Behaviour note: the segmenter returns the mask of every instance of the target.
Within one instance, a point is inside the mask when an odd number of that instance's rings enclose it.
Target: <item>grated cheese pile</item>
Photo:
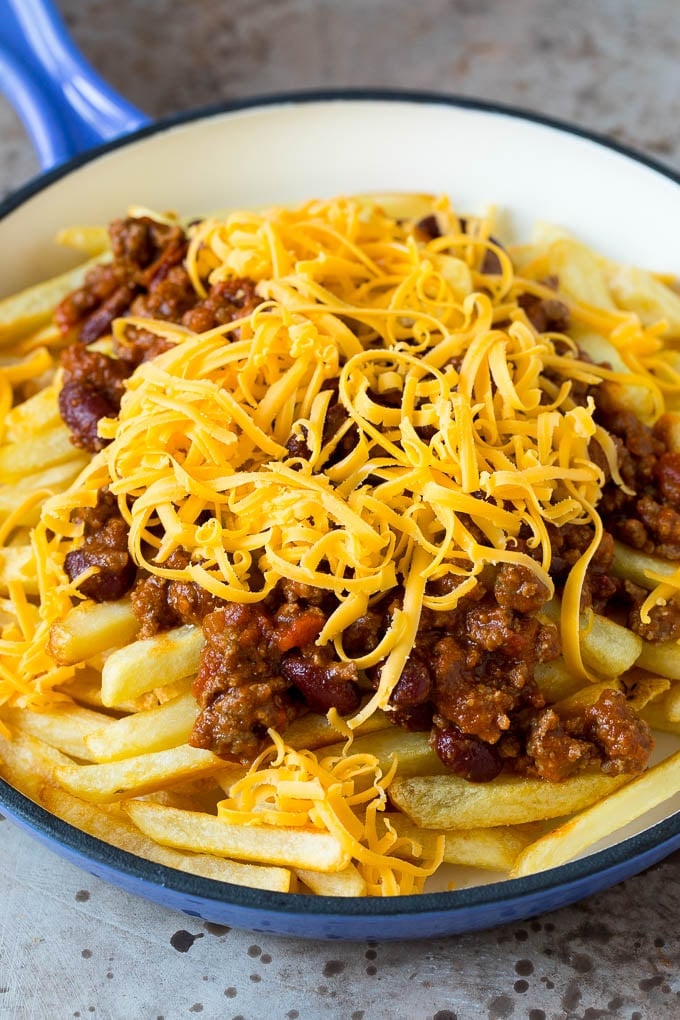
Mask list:
[[[366,895],[390,896],[421,892],[426,878],[433,874],[442,862],[444,837],[439,835],[433,860],[414,862],[400,857],[421,858],[423,848],[412,839],[398,836],[388,819],[381,816],[387,805],[386,792],[397,768],[396,757],[387,775],[383,776],[377,758],[372,754],[358,753],[320,758],[313,752],[292,750],[275,731],[269,730],[272,743],[253,763],[246,776],[232,785],[227,798],[218,803],[218,817],[229,823],[254,826],[303,829],[326,832],[337,839],[346,857],[348,870],[357,871],[364,884]]]
[[[604,477],[591,458],[590,443],[598,443],[614,478],[618,478],[613,440],[594,422],[592,397],[583,407],[572,400],[572,385],[609,379],[641,388],[658,416],[668,389],[678,390],[678,377],[662,352],[661,327],[642,325],[636,314],[570,302],[573,321],[597,329],[620,351],[629,374],[579,360],[575,343],[563,335],[536,332],[516,298],[522,294],[555,297],[542,278],[540,258],[517,275],[506,251],[491,239],[488,219],[460,220],[446,198],[426,199],[441,234],[430,240],[418,230],[415,215],[392,215],[384,202],[341,198],[202,221],[193,229],[187,265],[194,287],[203,296],[216,281],[244,275],[255,280],[262,303],[248,316],[199,335],[167,322],[129,318],[114,322],[114,334],[123,340],[128,326],[139,326],[171,341],[171,349],[138,367],[128,382],[118,418],[100,421],[100,434],[110,441],[66,491],[46,501],[32,541],[39,578],[39,619],[25,624],[20,671],[23,698],[57,696],[54,666],[45,661],[46,633],[77,592],[62,575],[63,559],[81,527],[70,521],[72,509],[95,504],[100,487],[110,487],[130,528],[130,550],[137,564],[158,576],[196,581],[217,596],[240,602],[258,602],[285,576],[333,593],[338,601],[317,642],[332,643],[343,658],[343,632],[378,594],[401,585],[404,598],[379,646],[356,662],[361,670],[385,659],[379,689],[351,723],[352,727],[386,705],[413,644],[422,607],[447,611],[472,587],[486,564],[515,563],[531,569],[552,594],[547,524],[594,523],[593,542],[572,571],[562,603],[562,641],[568,667],[585,676],[578,639],[580,587],[602,531],[596,508]],[[347,418],[330,440],[323,434],[327,414],[336,392]],[[191,553],[192,561],[183,571],[163,566],[170,554],[180,547]],[[447,595],[433,595],[431,583],[453,573],[461,583]],[[500,270],[491,275],[480,270],[486,253],[494,253]],[[530,535],[531,557],[515,547],[520,531]],[[350,450],[340,444],[352,429],[357,438]],[[10,594],[22,622],[21,594]],[[291,454],[302,443],[309,456]]]

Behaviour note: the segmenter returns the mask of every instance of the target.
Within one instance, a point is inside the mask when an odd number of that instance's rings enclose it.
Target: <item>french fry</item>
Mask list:
[[[0,518],[5,518],[20,507],[36,492],[44,492],[46,497],[65,490],[75,479],[87,462],[86,455],[81,455],[61,464],[31,474],[0,486]],[[22,512],[22,523],[31,527],[37,523],[41,510],[41,505],[39,501],[33,505],[24,508]]]
[[[40,802],[50,811],[70,824],[94,836],[135,855],[160,864],[213,880],[282,892],[290,891],[291,875],[287,869],[241,863],[206,854],[187,853],[168,847],[162,846],[142,833],[130,820],[127,814],[114,805],[93,805],[55,787],[44,786],[39,793]]]
[[[559,783],[548,783],[541,780],[503,774],[490,783],[473,783],[454,775],[396,778],[389,787],[389,799],[416,824],[424,828],[447,829],[467,829],[481,827],[513,825],[558,817],[578,811],[612,792],[630,778],[585,772]]]
[[[79,668],[74,678],[60,689],[77,703],[87,708],[110,710],[103,703],[101,695],[101,668],[106,659],[105,653],[101,662],[97,667],[91,664],[97,660],[98,656],[88,659],[85,668]],[[186,692],[191,680],[187,679],[153,690],[136,698],[121,702],[115,706],[115,713],[121,715],[147,711]]]
[[[610,365],[613,371],[618,372],[624,375],[631,372],[615,345],[602,336],[584,329],[575,328],[571,332],[579,347],[583,351],[596,363],[604,363]],[[628,384],[617,388],[617,398],[622,405],[632,411],[645,420],[652,420],[654,416],[654,404],[649,388]]]
[[[627,671],[638,659],[643,643],[638,635],[604,616],[594,613],[591,628],[581,631],[581,645],[583,657],[586,664],[601,675],[608,677],[616,677]]]
[[[675,641],[653,643],[648,641],[644,641],[636,665],[651,673],[663,676],[673,680],[680,680],[680,645]]]
[[[19,580],[22,584],[27,595],[36,597],[39,593],[35,567],[34,553],[31,545],[14,545],[0,548],[0,592],[7,594],[9,581]]]
[[[655,701],[663,696],[671,686],[671,681],[666,678],[647,675],[642,672],[639,676],[634,672],[626,676],[627,698],[629,707],[638,713],[651,702]]]
[[[287,744],[296,749],[317,749],[337,742],[338,730],[330,724],[326,716],[310,713],[294,720],[286,730],[285,735]],[[353,732],[357,735],[372,733],[386,728],[391,725],[383,712],[377,711],[371,716]]]
[[[630,370],[621,356],[620,352],[612,342],[600,334],[584,328],[577,328],[572,331],[580,349],[595,363],[608,363],[615,372],[628,373]],[[635,387],[636,392],[645,394],[645,390],[641,387]]]
[[[612,691],[624,692],[624,686],[619,680],[611,679],[603,682],[589,684],[558,702],[552,706],[559,715],[564,718],[581,714],[584,709],[596,703],[601,694],[607,691]]]
[[[72,248],[92,257],[101,255],[110,249],[110,238],[107,228],[102,226],[70,226],[59,231],[55,238],[56,243],[62,246]]]
[[[139,755],[116,762],[89,765],[61,764],[54,768],[53,779],[69,792],[83,799],[96,803],[108,803],[128,797],[139,796],[167,787],[187,779],[216,773],[225,767],[225,763],[211,752],[185,745],[176,748]]]
[[[327,721],[326,717],[311,714],[294,721],[285,732],[285,741],[289,747],[299,750],[315,750],[319,758],[342,756],[346,749],[346,742],[329,743],[328,736],[337,737],[338,733]],[[350,753],[368,753],[376,756],[383,773],[391,767],[395,744],[395,731],[384,712],[378,711],[355,730]],[[426,763],[422,767],[432,771],[440,771],[442,767],[439,759],[430,751],[423,734],[417,733],[411,734],[401,733],[401,737],[414,738],[407,748],[405,769],[416,769],[419,758]],[[246,774],[248,767],[235,765],[232,770],[219,776],[218,780],[225,793],[229,795],[232,784]],[[406,771],[410,775],[414,771]]]
[[[90,732],[85,740],[90,755],[98,762],[114,761],[150,752],[164,750],[187,743],[198,710],[196,699],[188,692],[152,709],[135,713],[114,721],[97,731]]]
[[[233,785],[245,777],[248,771],[248,766],[224,761],[222,770],[208,776],[180,783],[173,787],[171,792],[173,799],[185,797],[184,804],[168,802],[169,806],[183,807],[201,811],[209,811],[214,814],[218,814],[218,806],[225,796],[229,796]],[[155,799],[160,795],[156,792]]]
[[[581,689],[583,685],[583,680],[569,671],[562,657],[551,661],[537,664],[535,671],[535,679],[538,686],[545,698],[547,703],[551,704],[567,697]]]
[[[680,722],[670,721],[664,709],[663,703],[649,703],[641,709],[640,714],[641,718],[646,721],[651,728],[657,731],[680,735]]]
[[[58,663],[68,665],[89,659],[106,650],[124,645],[133,640],[139,629],[139,622],[134,613],[129,598],[120,601],[98,603],[86,601],[74,606],[64,618],[53,625],[50,632],[49,645],[50,653]]]
[[[658,582],[652,579],[651,575],[655,574],[665,577],[671,577],[678,567],[669,561],[633,549],[618,541],[614,541],[614,554],[611,568],[613,575],[619,578],[627,579],[648,590],[653,589]]]
[[[182,679],[195,673],[198,669],[200,652],[205,641],[201,629],[189,624],[145,639],[140,639],[114,652],[107,658],[102,671],[102,700],[105,705],[114,706],[154,689]]]
[[[403,732],[400,727],[390,726],[388,728],[374,733],[356,737],[351,744],[350,753],[367,753],[375,756],[384,774],[389,770],[395,757],[398,759],[397,775],[404,776],[446,774],[447,770],[441,760],[430,747],[427,733],[419,732]],[[345,746],[343,742],[323,748],[323,756],[342,756]]]
[[[10,355],[0,355],[0,370],[5,380],[12,385],[17,395],[21,394],[28,398],[24,388],[27,384],[30,391],[33,386],[46,386],[54,374],[55,364],[53,357],[45,346],[39,346],[24,354],[17,352]]]
[[[66,426],[61,423],[45,430],[39,443],[32,439],[27,439],[0,447],[0,476],[8,481],[18,477],[69,461],[83,458],[71,441],[70,434]]]
[[[12,739],[8,739],[0,731],[0,775],[25,794],[35,800],[41,784],[52,777],[55,768],[70,764],[70,758],[41,740],[26,733],[18,733],[13,735]]]
[[[104,732],[109,726],[113,725],[113,721],[102,714],[74,705],[57,705],[45,711],[29,711],[21,709],[3,709],[1,716],[15,730],[38,738],[67,755],[85,760],[93,760],[93,756],[86,743],[87,736],[95,731]]]
[[[670,334],[676,336],[680,331],[680,296],[646,270],[630,266],[619,266],[609,279],[609,287],[619,307],[636,313],[644,325],[652,325],[662,320],[668,323]]]
[[[528,827],[513,827],[503,826],[450,831],[421,828],[400,814],[388,813],[384,817],[393,827],[399,836],[413,841],[422,847],[424,856],[432,856],[435,851],[437,836],[444,835],[443,862],[500,872],[508,872],[513,866],[520,852],[535,838]]]
[[[83,283],[86,275],[94,266],[101,263],[105,258],[97,257],[65,273],[30,287],[0,301],[0,345],[5,345],[15,341],[45,325],[51,318],[55,307],[66,295]]]
[[[27,441],[36,442],[36,434],[61,424],[57,401],[58,390],[55,384],[42,389],[26,400],[18,404],[7,413],[5,420],[4,443],[9,444]]]
[[[668,691],[663,701],[664,710],[669,721],[674,722],[680,722],[680,684],[674,684]]]
[[[550,273],[559,279],[561,292],[579,303],[593,306],[603,309],[613,309],[615,305],[608,285],[604,260],[583,244],[569,237],[556,240],[550,246],[548,254]]]
[[[64,347],[69,341],[68,336],[64,336],[54,322],[48,322],[47,324],[29,333],[12,345],[12,349],[22,354],[27,354],[39,347],[46,347],[53,353]]]
[[[340,872],[351,862],[341,843],[333,836],[325,832],[300,829],[281,829],[262,826],[245,826],[230,824],[206,813],[183,811],[137,800],[132,800],[126,803],[126,809],[135,824],[146,834],[159,843],[197,852],[207,852],[240,860],[263,861],[287,867],[308,869],[323,872]]]
[[[104,708],[101,698],[101,671],[88,666],[81,669],[78,669],[73,678],[59,688],[60,693],[65,694],[79,705],[96,710]],[[119,708],[115,711],[125,711],[125,708]]]
[[[366,895],[366,884],[355,865],[350,863],[341,871],[326,873],[297,867],[295,872],[298,878],[316,895],[350,897],[362,897]]]
[[[385,193],[369,193],[357,196],[367,207],[379,207],[388,215],[397,218],[412,218],[416,220],[423,218],[432,212],[432,200],[428,195],[415,193],[408,194],[387,192]]]
[[[586,665],[604,677],[618,677],[635,664],[641,651],[643,643],[642,638],[619,624],[597,613],[593,613],[590,618],[584,614],[581,619],[579,636],[582,656]],[[553,622],[559,624],[560,616],[560,603],[556,598],[541,607],[541,614]]]
[[[597,842],[646,813],[680,791],[680,751],[631,781],[623,787],[539,839],[520,854],[511,876],[519,877],[558,866],[572,859]]]

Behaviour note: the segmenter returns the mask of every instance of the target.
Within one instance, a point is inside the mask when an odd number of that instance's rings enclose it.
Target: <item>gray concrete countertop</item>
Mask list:
[[[0,821],[0,1016],[10,1018],[95,1018],[169,1020],[197,1015],[235,1020],[336,1018],[340,1020],[504,1018],[587,1020],[604,1017],[652,1020],[680,1017],[680,852],[643,874],[579,904],[529,921],[474,934],[426,942],[309,943],[225,929],[134,899],[56,857],[6,820]],[[182,4],[167,0],[59,0],[78,44],[113,86],[154,117],[234,97],[285,89],[354,85],[436,89],[517,104],[597,130],[680,169],[680,9],[675,0],[423,0],[418,4],[402,0],[199,0]],[[38,170],[18,119],[0,99],[0,194],[14,189]]]

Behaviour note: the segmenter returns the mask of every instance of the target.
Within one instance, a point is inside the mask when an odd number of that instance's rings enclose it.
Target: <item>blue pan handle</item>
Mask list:
[[[55,5],[48,0],[0,0],[0,90],[4,92],[23,121],[38,156],[42,169],[47,170],[92,147],[125,134],[150,123],[149,118],[121,97],[100,78],[76,48]]]

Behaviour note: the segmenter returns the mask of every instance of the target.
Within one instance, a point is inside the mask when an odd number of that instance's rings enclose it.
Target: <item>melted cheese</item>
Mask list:
[[[421,608],[450,609],[472,587],[485,564],[518,563],[533,571],[551,594],[549,524],[595,523],[594,541],[572,572],[562,607],[562,638],[571,668],[585,676],[578,644],[579,598],[585,570],[597,544],[602,473],[590,456],[590,443],[598,443],[616,478],[616,451],[609,436],[593,422],[593,403],[576,405],[570,394],[573,381],[593,385],[606,378],[646,388],[659,411],[670,386],[659,328],[643,327],[632,313],[569,303],[575,319],[607,336],[631,370],[628,375],[578,360],[574,343],[564,336],[536,333],[516,299],[523,292],[553,298],[555,292],[531,276],[517,277],[507,253],[490,240],[487,221],[469,219],[466,232],[445,198],[432,201],[442,236],[424,240],[412,220],[392,215],[368,200],[337,199],[286,209],[234,213],[222,221],[208,220],[194,228],[187,267],[199,295],[218,281],[245,274],[255,280],[262,304],[248,316],[198,335],[169,323],[143,319],[119,319],[112,328],[120,338],[134,324],[170,340],[171,349],[137,368],[128,381],[118,418],[100,421],[100,434],[110,441],[66,492],[47,499],[33,541],[40,588],[39,618],[31,634],[26,633],[26,610],[14,598],[16,622],[4,636],[5,678],[17,672],[15,692],[38,701],[54,689],[55,670],[45,653],[46,632],[78,592],[63,579],[63,559],[80,529],[70,521],[72,509],[95,504],[100,487],[110,487],[130,528],[130,550],[137,564],[158,576],[196,581],[221,598],[250,603],[264,598],[282,577],[332,591],[338,604],[319,637],[343,655],[342,632],[365,611],[370,599],[401,585],[404,598],[377,650],[357,662],[362,669],[386,658],[379,689],[352,726],[378,707],[386,708],[416,634]],[[330,438],[324,427],[334,385],[344,410],[345,422]],[[453,573],[461,583],[446,596],[434,596],[430,583]],[[165,567],[169,555],[180,546],[193,556],[184,570]],[[494,251],[501,271],[483,275],[480,266],[487,250]],[[305,443],[308,457],[289,453],[291,437]],[[520,532],[528,535],[532,556],[515,548]]]

